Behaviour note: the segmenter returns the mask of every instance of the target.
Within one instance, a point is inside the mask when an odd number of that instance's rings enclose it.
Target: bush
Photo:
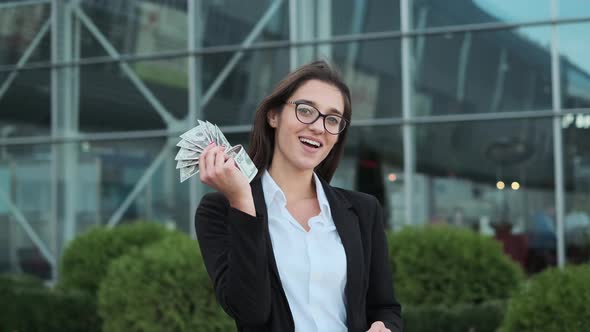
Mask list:
[[[500,325],[503,319],[506,305],[505,301],[492,301],[479,304],[463,304],[450,307],[442,305],[414,306],[405,306],[403,310],[404,326],[406,330],[414,332],[435,332],[439,331],[450,332],[494,332]]]
[[[104,321],[103,331],[109,332],[192,331],[222,331],[235,330],[235,324],[221,309],[216,302],[209,278],[204,267],[197,243],[184,234],[177,234],[142,250],[133,252],[114,261],[109,268],[108,274],[102,283],[98,294],[100,315]]]
[[[39,289],[44,288],[43,280],[35,276],[23,274],[0,274],[0,295],[7,291],[12,290],[16,288]]]
[[[158,224],[145,222],[138,222],[124,225],[113,228],[97,227],[71,241],[64,252],[61,258],[59,288],[84,290],[95,296],[101,281],[106,274],[110,262],[128,252],[145,246],[158,241],[172,233],[163,226]]]
[[[553,268],[546,270],[535,276],[510,300],[505,319],[500,331],[505,332],[519,331],[517,332],[538,331],[550,332],[557,331],[580,332],[590,331],[590,316],[588,306],[590,302],[590,266],[584,265],[582,266],[568,267],[563,270]]]
[[[37,331],[52,332],[100,332],[100,323],[93,297],[85,293],[69,291],[50,290],[36,283],[31,284],[29,279],[15,287],[3,288],[0,297],[0,331],[37,332]]]
[[[475,304],[490,300],[507,299],[523,280],[523,273],[518,265],[504,254],[500,244],[493,239],[481,236],[469,230],[451,227],[430,226],[421,228],[408,226],[399,232],[389,234],[390,255],[394,274],[396,292],[401,303],[412,305],[433,305]]]

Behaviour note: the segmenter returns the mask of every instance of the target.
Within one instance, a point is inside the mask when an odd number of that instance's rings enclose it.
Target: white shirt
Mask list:
[[[331,216],[330,206],[318,177],[314,174],[317,196],[320,208],[320,214],[309,219],[308,224],[310,228],[309,233],[295,220],[286,208],[286,198],[283,192],[266,170],[262,177],[263,190],[268,213],[269,230],[274,254],[282,286],[285,292],[295,324],[295,332],[334,332],[347,331],[345,297],[344,291],[346,283],[346,256],[342,243]]]

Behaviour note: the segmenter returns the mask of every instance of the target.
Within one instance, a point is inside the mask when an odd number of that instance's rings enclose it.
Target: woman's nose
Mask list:
[[[320,117],[316,120],[316,121],[309,125],[310,127],[314,132],[323,133],[325,129],[324,126],[323,122],[324,118]]]

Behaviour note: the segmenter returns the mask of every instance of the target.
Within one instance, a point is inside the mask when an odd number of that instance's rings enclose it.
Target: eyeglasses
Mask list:
[[[343,131],[346,127],[348,123],[346,119],[341,116],[332,114],[328,115],[323,114],[318,110],[314,107],[302,101],[287,101],[286,104],[291,104],[295,105],[295,110],[296,118],[302,123],[307,124],[311,124],[317,121],[321,116],[323,119],[323,124],[326,131],[331,134],[337,135]]]

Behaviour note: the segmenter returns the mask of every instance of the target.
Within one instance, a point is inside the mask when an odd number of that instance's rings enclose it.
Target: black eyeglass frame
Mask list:
[[[350,122],[342,116],[335,114],[323,114],[315,107],[306,102],[302,101],[286,101],[285,104],[291,104],[295,105],[294,112],[295,110],[295,115],[298,121],[305,124],[312,124],[316,122],[320,117],[323,118],[322,121],[325,130],[329,133],[333,135],[338,135],[344,131]],[[316,110],[318,114],[318,116],[310,122],[305,122],[300,119],[297,112],[298,105],[304,105],[312,108]],[[345,124],[340,126],[343,127],[336,133],[331,132],[326,126],[326,117],[332,116],[340,118],[343,122]]]

